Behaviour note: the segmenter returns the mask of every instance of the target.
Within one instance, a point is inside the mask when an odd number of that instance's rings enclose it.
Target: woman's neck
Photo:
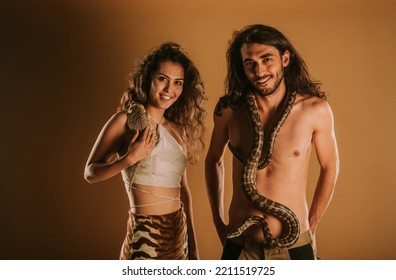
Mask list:
[[[163,122],[164,118],[164,111],[162,110],[157,110],[150,108],[146,108],[146,111],[149,116],[150,120],[156,123],[157,124],[161,124]]]

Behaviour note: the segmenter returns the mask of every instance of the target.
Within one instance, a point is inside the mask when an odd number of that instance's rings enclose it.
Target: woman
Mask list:
[[[201,104],[206,100],[205,91],[197,68],[177,43],[165,43],[142,59],[136,66],[130,77],[130,86],[123,96],[119,108],[102,129],[88,159],[85,169],[85,179],[91,183],[105,180],[121,172],[124,181],[130,204],[127,234],[121,249],[120,259],[198,259],[198,252],[194,230],[191,199],[186,174],[186,163],[196,163],[203,148],[203,120],[206,114]],[[134,123],[146,123],[146,129],[135,128]],[[139,110],[143,111],[141,119],[135,121],[134,116],[139,115]]]

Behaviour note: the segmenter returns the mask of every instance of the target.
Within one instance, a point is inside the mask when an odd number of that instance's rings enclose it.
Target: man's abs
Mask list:
[[[265,171],[259,171],[257,175],[257,187],[260,194],[267,198],[284,205],[293,211],[299,220],[301,232],[305,232],[309,229],[308,220],[308,208],[306,198],[306,176],[302,175],[293,182],[285,176],[278,176],[276,172],[272,173],[270,178],[267,176]],[[277,218],[256,208],[252,202],[248,200],[243,190],[241,182],[241,165],[234,161],[233,195],[229,210],[229,226],[231,227],[240,225],[251,216],[259,216],[264,218],[268,224],[271,232],[273,236],[277,237],[281,234],[283,226],[281,221]],[[243,233],[246,235],[261,240],[263,239],[262,229],[258,226],[253,226]]]

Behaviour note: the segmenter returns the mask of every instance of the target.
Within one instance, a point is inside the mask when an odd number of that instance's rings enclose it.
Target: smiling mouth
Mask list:
[[[173,98],[170,96],[168,96],[160,94],[161,99],[166,100],[170,100]]]
[[[259,85],[263,85],[269,81],[271,77],[272,76],[267,76],[262,78],[256,79],[255,83]]]

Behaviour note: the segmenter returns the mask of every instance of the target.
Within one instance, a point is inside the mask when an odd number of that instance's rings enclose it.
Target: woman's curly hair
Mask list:
[[[203,107],[203,102],[207,100],[205,89],[198,70],[188,55],[179,44],[172,42],[167,42],[152,51],[141,59],[135,66],[131,72],[128,79],[129,85],[122,97],[117,111],[128,112],[131,106],[131,101],[146,105],[150,91],[152,76],[159,68],[161,63],[168,61],[180,64],[184,70],[184,80],[182,93],[176,102],[166,110],[164,116],[168,120],[183,128],[187,141],[187,159],[190,164],[196,163],[204,147],[203,137],[204,129],[204,119],[206,116],[206,111]]]

